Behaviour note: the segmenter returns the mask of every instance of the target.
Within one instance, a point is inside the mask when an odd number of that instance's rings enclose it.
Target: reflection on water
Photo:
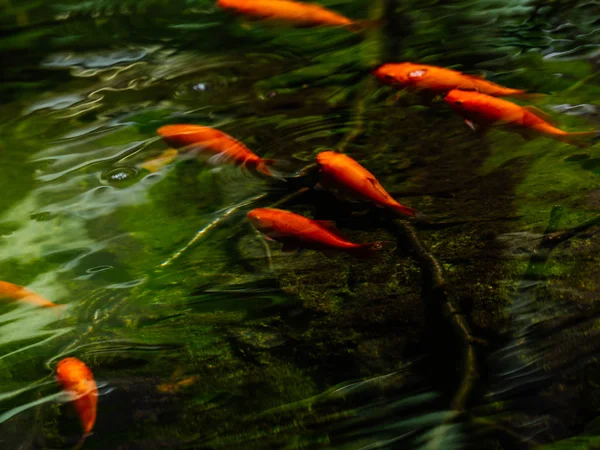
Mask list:
[[[544,139],[526,140],[502,129],[474,135],[442,100],[380,84],[370,73],[381,63],[409,60],[457,69],[504,85],[549,94],[534,104],[553,113],[565,130],[597,128],[599,12],[594,2],[449,2],[321,0],[317,3],[355,20],[372,20],[372,24],[359,34],[335,27],[301,28],[249,20],[220,10],[213,1],[28,1],[5,1],[0,14],[3,69],[0,146],[0,279],[22,285],[65,307],[59,312],[17,303],[0,304],[0,440],[3,448],[73,448],[80,439],[80,426],[54,381],[54,369],[59,359],[74,355],[92,368],[100,390],[97,424],[84,449],[236,448],[443,449],[530,448],[560,441],[569,449],[571,436],[597,434],[593,420],[598,416],[597,323],[597,217],[600,173],[593,148],[579,149]],[[369,262],[312,253],[288,254],[250,229],[244,218],[247,211],[275,203],[307,182],[301,170],[323,149],[342,150],[366,166],[395,197],[426,213],[412,228],[444,274],[443,287],[428,285],[422,249],[405,243]],[[161,156],[169,148],[155,133],[160,126],[181,123],[218,127],[262,157],[288,161],[286,183],[182,155],[151,173],[143,163]],[[396,239],[381,213],[315,188],[280,207],[318,219],[333,220],[351,238],[361,242]],[[461,407],[456,408],[466,379],[463,362],[466,347],[475,349],[477,373]],[[447,326],[450,317],[465,317],[473,343],[463,342]]]

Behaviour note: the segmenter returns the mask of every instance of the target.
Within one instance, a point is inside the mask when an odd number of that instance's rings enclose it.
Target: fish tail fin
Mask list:
[[[600,139],[600,130],[593,130],[595,131],[579,132],[571,132],[561,136],[557,136],[558,140],[559,140],[568,144],[583,148],[589,147],[596,140]]]
[[[415,217],[421,214],[419,211],[413,208],[403,205],[399,203],[394,204],[390,205],[390,208],[396,212],[404,216]]]
[[[47,309],[51,309],[56,315],[59,319],[63,317],[68,308],[68,304],[57,304],[50,301],[36,294],[18,299],[22,302],[41,308]]]
[[[276,164],[276,161],[272,159],[260,159],[257,164],[256,166],[256,170],[261,173],[268,176],[273,176],[272,172],[270,171],[268,167]]]
[[[59,305],[55,305],[52,309],[56,315],[58,319],[60,319],[64,317],[67,310],[68,309],[68,305],[66,304],[61,304]]]
[[[372,20],[366,19],[368,20],[362,20],[353,22],[350,24],[344,27],[355,33],[363,33],[369,30],[380,27],[383,22],[381,19]]]
[[[284,177],[278,171],[274,170],[273,166],[287,164],[287,162],[275,159],[270,159],[264,158],[266,159],[260,159],[256,165],[256,170],[261,173],[267,176],[284,180]]]
[[[377,242],[367,243],[353,249],[349,253],[353,256],[362,259],[368,259],[376,257],[381,251],[390,248],[393,244],[393,242],[387,241],[379,241]]]
[[[29,304],[37,307],[46,308],[56,308],[60,306],[64,307],[66,305],[59,305],[54,303],[50,301],[38,294],[31,293],[28,295],[26,295],[18,299],[21,302]]]

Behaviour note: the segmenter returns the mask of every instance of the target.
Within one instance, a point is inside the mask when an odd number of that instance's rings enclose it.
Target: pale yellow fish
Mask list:
[[[159,170],[169,164],[176,159],[179,153],[175,148],[169,148],[158,156],[157,158],[151,159],[143,163],[140,167],[149,171],[153,173]]]

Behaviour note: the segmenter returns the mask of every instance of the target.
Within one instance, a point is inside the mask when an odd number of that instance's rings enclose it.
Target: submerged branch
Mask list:
[[[440,331],[438,327],[433,326],[436,316],[441,317],[459,339],[462,353],[462,367],[460,375],[460,384],[453,396],[451,403],[451,409],[457,413],[452,415],[439,428],[429,448],[441,448],[445,431],[445,425],[455,422],[465,414],[477,383],[480,378],[475,344],[481,340],[474,337],[469,327],[467,320],[453,300],[449,298],[446,292],[446,284],[441,264],[420,240],[414,227],[404,220],[394,219],[391,223],[393,232],[397,237],[401,245],[411,250],[420,266],[422,277],[422,296],[429,324],[428,328]],[[441,339],[446,340],[443,335]]]
[[[306,194],[311,189],[307,186],[312,186],[316,183],[315,176],[318,168],[316,164],[310,164],[302,169],[294,176],[281,181],[276,179],[273,181],[286,188],[286,192],[293,191],[267,206],[267,207],[274,208],[282,206],[286,203]],[[162,263],[161,262],[160,267],[166,267],[176,260],[212,230],[220,226],[241,209],[254,204],[271,196],[271,193],[262,193],[248,199],[226,210],[207,225],[198,231],[192,239],[183,247]]]
[[[224,211],[224,213],[219,216],[207,225],[198,231],[192,239],[183,247],[161,264],[160,267],[166,267],[183,255],[188,250],[205,236],[209,232],[226,222],[226,220],[243,208],[256,203],[261,200],[268,198],[269,194],[265,193],[250,198]],[[275,201],[266,207],[275,208],[282,206],[287,203],[304,195],[310,191],[310,188],[302,187],[297,190]]]
[[[559,244],[585,231],[594,226],[600,225],[600,216],[597,216],[579,225],[560,232],[557,231],[558,225],[551,227],[549,226],[545,233],[542,245],[544,248],[553,249]],[[564,207],[557,206],[553,208],[552,213],[558,215],[562,216]]]
[[[545,268],[546,263],[551,253],[559,243],[571,236],[570,233],[564,232],[560,234],[556,234],[561,219],[564,212],[564,208],[560,206],[554,206],[551,212],[549,223],[545,231],[541,242],[538,248],[533,254],[523,277],[523,281],[541,276]],[[575,231],[571,231],[574,235]]]
[[[481,341],[474,337],[464,315],[460,313],[458,306],[446,294],[446,285],[441,264],[420,240],[415,229],[406,221],[395,219],[392,223],[395,233],[404,245],[410,248],[420,266],[422,275],[422,296],[429,320],[434,315],[440,313],[462,343],[463,363],[461,378],[461,383],[452,401],[452,409],[459,411],[465,410],[479,376],[475,348],[475,343]]]
[[[253,203],[267,196],[267,194],[261,194],[250,198],[224,211],[224,213],[219,216],[207,225],[198,231],[194,237],[183,247],[161,264],[160,267],[166,267],[185,253],[190,248],[195,244],[210,231],[220,225],[240,209]]]

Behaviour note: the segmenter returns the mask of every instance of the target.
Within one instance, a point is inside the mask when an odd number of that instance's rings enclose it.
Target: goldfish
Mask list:
[[[221,8],[242,15],[258,19],[266,19],[289,23],[299,27],[308,27],[331,26],[345,27],[353,31],[357,31],[361,30],[366,22],[360,22],[354,21],[346,17],[315,4],[310,4],[287,0],[218,0],[217,5]]]
[[[597,131],[577,132],[567,132],[555,127],[545,118],[549,115],[532,106],[521,106],[511,102],[484,94],[466,91],[452,90],[446,95],[445,100],[453,109],[465,117],[465,123],[475,130],[475,123],[483,127],[496,123],[501,123],[509,125],[526,138],[530,138],[530,132],[547,136],[572,145],[585,146],[584,139],[599,135]]]
[[[284,210],[268,208],[257,208],[246,214],[252,225],[269,239],[283,243],[282,251],[289,252],[301,249],[309,249],[321,251],[328,255],[333,252],[344,252],[353,256],[361,258],[370,257],[384,248],[384,242],[376,242],[359,244],[348,241],[340,232],[331,221],[315,220]]]
[[[69,357],[59,361],[56,370],[56,376],[57,380],[64,390],[70,393],[73,397],[73,403],[78,413],[83,430],[85,435],[89,434],[92,430],[96,421],[98,393],[97,387],[91,371],[81,360],[73,357]]]
[[[176,149],[170,148],[155,158],[148,160],[141,164],[140,167],[147,170],[152,173],[156,172],[176,159],[179,153]]]
[[[435,94],[444,94],[455,89],[477,91],[488,95],[499,96],[533,97],[541,94],[528,94],[525,90],[508,88],[486,80],[482,77],[475,75],[469,75],[453,70],[440,67],[408,62],[392,63],[384,64],[372,72],[380,81],[388,84],[414,88],[418,90],[429,91]]]
[[[374,175],[353,159],[343,154],[332,151],[326,151],[317,154],[317,163],[320,168],[320,184],[328,188],[338,190],[360,200],[370,201],[379,207],[385,207],[405,216],[415,216],[419,211],[401,204],[391,197],[375,177]]]
[[[28,303],[40,307],[51,308],[60,306],[23,287],[4,281],[0,281],[0,297],[14,301],[19,301]]]
[[[200,377],[196,375],[189,376],[187,377],[183,377],[183,372],[180,370],[176,370],[172,376],[170,381],[161,384],[157,386],[157,390],[162,393],[169,394],[176,394],[184,388],[191,386],[197,383],[200,379]]]
[[[216,129],[209,127],[194,125],[182,125],[167,125],[160,128],[157,131],[169,145],[176,148],[180,148],[184,147],[193,150],[199,149],[214,153],[217,157],[216,161],[228,160],[238,165],[243,165],[254,169],[268,176],[274,176],[267,167],[276,163],[276,161],[271,159],[264,159],[255,154],[241,142],[226,134]]]

